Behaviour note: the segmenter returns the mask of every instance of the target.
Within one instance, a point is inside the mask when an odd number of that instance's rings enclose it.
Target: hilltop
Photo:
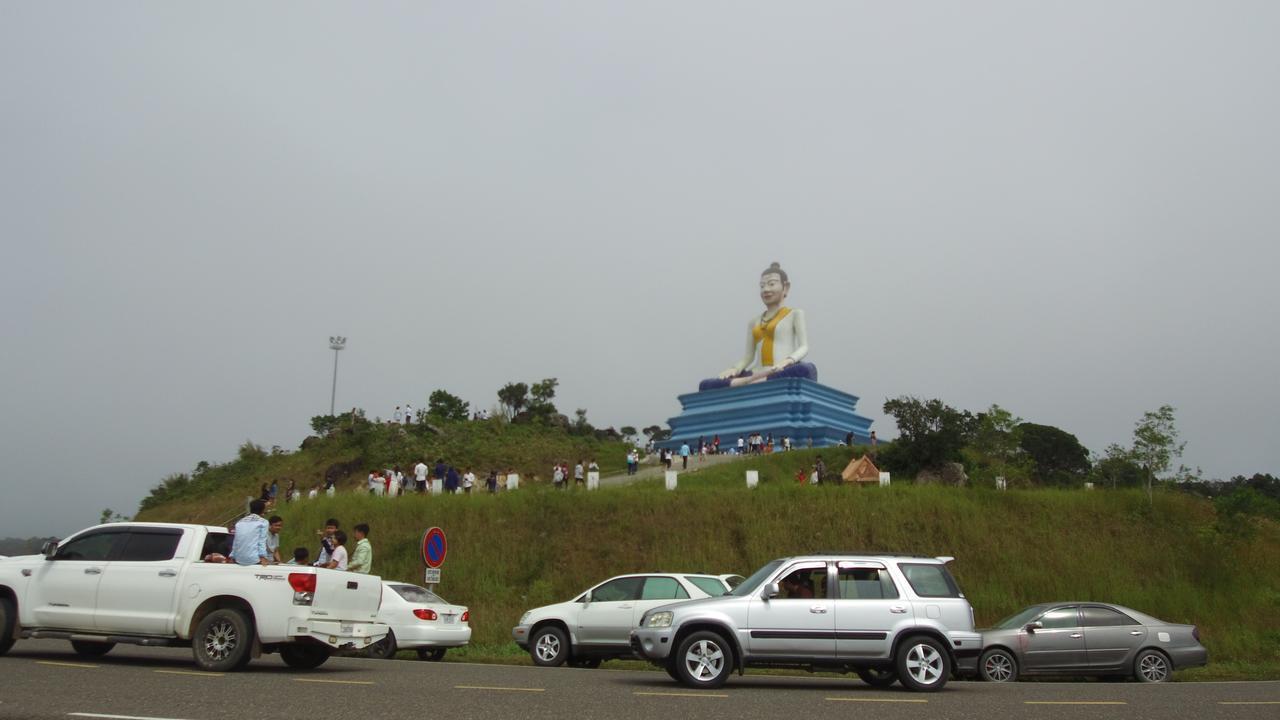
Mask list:
[[[700,571],[747,574],[773,557],[824,549],[876,550],[954,556],[953,571],[973,604],[980,625],[989,624],[1029,603],[1059,599],[1104,600],[1132,606],[1169,621],[1197,623],[1211,654],[1211,666],[1190,677],[1280,677],[1280,525],[1265,518],[1238,518],[1239,523],[1223,524],[1209,500],[1162,489],[1150,500],[1139,490],[1026,489],[1003,492],[979,487],[920,486],[900,481],[887,488],[797,485],[791,478],[821,453],[831,468],[840,469],[855,451],[842,448],[772,454],[682,474],[678,490],[669,493],[658,479],[603,490],[556,492],[537,482],[498,495],[378,498],[348,489],[337,496],[283,505],[276,511],[286,519],[282,548],[316,545],[315,532],[330,515],[341,519],[345,528],[364,521],[372,525],[376,572],[389,579],[421,581],[418,543],[424,529],[437,524],[448,532],[450,549],[439,591],[452,601],[468,605],[473,610],[474,646],[457,657],[526,663],[509,638],[509,630],[526,608],[564,600],[610,575],[636,571]],[[569,450],[575,440],[528,428],[495,426],[493,440],[532,465]],[[351,439],[331,438],[321,447],[262,462],[264,468],[313,475],[327,462],[339,462],[357,453]],[[214,494],[155,502],[138,519],[207,521],[237,503],[235,497],[215,510]],[[598,459],[607,468],[619,465],[609,445],[595,445]],[[746,490],[742,472],[749,467],[760,471],[760,487]],[[240,496],[267,474],[259,471],[236,488]],[[504,445],[528,433],[529,448]],[[448,431],[433,441],[447,447]],[[453,442],[475,441],[469,431]]]

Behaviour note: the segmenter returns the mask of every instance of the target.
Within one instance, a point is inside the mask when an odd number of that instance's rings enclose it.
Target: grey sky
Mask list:
[[[736,359],[759,271],[776,259],[793,277],[792,305],[806,309],[820,380],[863,397],[859,407],[890,438],[880,407],[886,397],[916,393],[977,411],[995,401],[1024,418],[1073,431],[1092,450],[1129,439],[1134,420],[1164,402],[1176,405],[1190,463],[1217,477],[1279,469],[1276,293],[1280,101],[1280,5],[1270,2],[636,2],[561,3],[0,3],[0,354],[1,536],[68,532],[96,520],[101,507],[129,511],[166,474],[229,459],[244,439],[294,448],[329,402],[332,333],[351,338],[341,364],[337,404],[382,415],[441,386],[487,408],[505,381],[560,377],[560,408],[586,407],[596,425],[653,424],[679,412],[675,397]]]

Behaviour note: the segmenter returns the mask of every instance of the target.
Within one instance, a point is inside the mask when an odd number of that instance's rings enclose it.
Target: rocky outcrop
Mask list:
[[[919,485],[934,484],[948,485],[958,487],[963,487],[967,485],[969,480],[962,463],[947,463],[940,466],[923,470],[918,473],[914,482]]]

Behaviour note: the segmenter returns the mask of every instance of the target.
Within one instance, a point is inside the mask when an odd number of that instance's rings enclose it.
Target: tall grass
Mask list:
[[[557,491],[538,485],[496,495],[380,498],[354,493],[291,504],[278,511],[286,519],[282,550],[303,544],[316,553],[316,531],[330,515],[341,519],[344,529],[365,521],[372,526],[376,573],[390,579],[421,581],[419,540],[425,528],[438,525],[448,533],[449,553],[439,590],[445,597],[473,609],[474,642],[491,646],[510,645],[509,630],[527,608],[564,600],[610,575],[636,571],[698,571],[747,574],[774,557],[824,550],[872,550],[955,556],[952,570],[974,606],[979,624],[984,626],[1031,603],[1056,600],[1108,601],[1127,605],[1169,621],[1198,624],[1214,661],[1246,665],[1262,663],[1273,672],[1280,647],[1280,526],[1264,520],[1250,540],[1215,532],[1212,504],[1180,493],[1157,493],[1153,505],[1138,491],[1027,490],[1006,492],[897,483],[888,488],[797,485],[791,478],[820,452],[801,451],[752,459],[682,475],[677,492],[666,492],[660,480],[598,491]],[[761,471],[761,486],[747,491],[742,474],[747,467]],[[824,450],[830,469],[840,470],[850,453]],[[187,519],[181,506],[173,506],[167,519]]]

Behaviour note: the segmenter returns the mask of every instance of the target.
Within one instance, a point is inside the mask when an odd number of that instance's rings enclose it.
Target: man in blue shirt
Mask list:
[[[433,493],[437,494],[445,490],[445,480],[448,469],[442,458],[437,460],[433,472],[434,479],[433,484]]]
[[[690,453],[690,448],[687,442],[683,442],[680,448],[680,454],[682,458],[682,469],[687,469],[687,464]]]
[[[246,566],[255,564],[268,565],[271,561],[271,554],[267,548],[268,521],[260,515],[265,509],[265,502],[259,498],[251,502],[249,506],[250,513],[236,522],[231,558],[237,564]]]

